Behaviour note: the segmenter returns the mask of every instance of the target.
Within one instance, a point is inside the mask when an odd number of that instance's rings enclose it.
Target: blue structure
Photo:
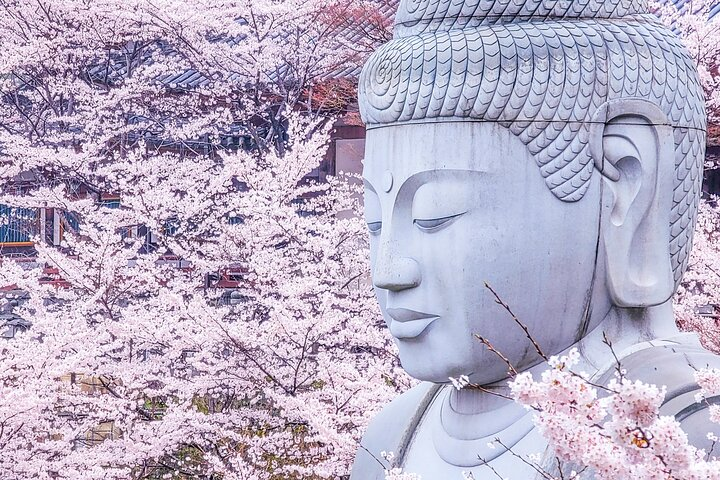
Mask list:
[[[31,243],[31,236],[38,232],[38,214],[37,209],[21,208],[12,207],[0,204],[0,244],[23,245]]]

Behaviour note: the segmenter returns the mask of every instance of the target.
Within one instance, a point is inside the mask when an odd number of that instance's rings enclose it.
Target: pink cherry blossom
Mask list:
[[[548,369],[542,373],[540,381],[525,372],[509,383],[514,400],[535,410],[534,422],[559,460],[565,464],[566,468],[591,472],[597,479],[720,479],[720,461],[706,458],[706,454],[689,444],[687,436],[675,418],[659,415],[659,409],[665,397],[665,388],[623,378],[610,380],[605,396],[598,395],[597,388],[589,383],[585,374],[572,372],[575,362],[569,359],[578,356],[574,349],[567,357],[550,359]],[[697,373],[703,387],[715,387],[718,372],[706,370]],[[537,469],[546,469],[549,478],[559,478],[545,465],[537,464]],[[710,410],[713,421],[720,419],[711,405]],[[710,390],[703,390],[703,394],[709,394]]]
[[[0,343],[0,476],[4,479],[63,479],[222,478],[226,479],[335,478],[348,474],[362,432],[370,417],[407,385],[367,281],[368,249],[356,184],[338,176],[309,175],[323,167],[333,116],[347,103],[331,107],[313,88],[319,81],[362,61],[346,37],[346,28],[363,5],[321,0],[152,0],[10,0],[0,5],[0,43],[4,47],[0,71],[0,203],[35,214],[31,258],[3,258],[0,279],[6,297],[19,296],[12,314],[32,325]]]

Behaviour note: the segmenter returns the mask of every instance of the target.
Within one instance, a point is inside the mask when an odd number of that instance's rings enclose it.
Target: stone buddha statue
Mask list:
[[[517,457],[530,453],[551,455],[524,408],[487,391],[501,390],[507,381],[507,364],[473,336],[483,336],[520,371],[542,371],[544,363],[527,338],[483,283],[487,282],[512,309],[547,355],[561,354],[576,346],[582,355],[581,368],[602,383],[613,372],[616,354],[630,377],[669,387],[662,414],[676,416],[696,446],[705,447],[709,413],[694,400],[693,368],[720,366],[719,358],[701,348],[695,335],[677,331],[670,300],[687,266],[700,191],[706,132],[703,94],[693,62],[675,35],[648,13],[644,0],[402,0],[395,21],[394,38],[371,56],[360,75],[360,110],[367,127],[364,173],[366,218],[371,238],[372,278],[381,310],[397,346],[403,368],[422,383],[393,401],[374,419],[364,437],[353,468],[352,480],[384,479],[382,452],[395,452],[395,465],[429,480],[461,478],[461,471],[471,471],[476,479],[501,477],[516,480],[534,479],[535,472]],[[463,375],[485,389],[453,389],[448,378]]]

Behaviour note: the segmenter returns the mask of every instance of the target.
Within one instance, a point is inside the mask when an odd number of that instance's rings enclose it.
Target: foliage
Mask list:
[[[689,444],[687,436],[673,417],[661,416],[659,410],[665,398],[665,389],[624,378],[621,369],[605,388],[592,385],[587,374],[572,372],[581,357],[576,348],[565,356],[549,358],[549,368],[542,373],[541,379],[535,380],[530,373],[520,373],[510,384],[513,399],[535,412],[534,421],[563,468],[556,474],[538,459],[529,459],[539,470],[546,473],[544,477],[553,480],[587,478],[586,471],[599,480],[631,479],[720,479],[720,461],[707,457],[712,453],[697,449]],[[702,388],[698,403],[720,392],[720,370],[706,369],[696,372],[696,379]],[[710,406],[711,420],[719,424],[718,406]],[[600,395],[599,388],[605,389],[604,395]]]
[[[12,313],[32,322],[31,328],[0,344],[0,477],[5,478],[102,478],[335,478],[347,474],[359,435],[369,416],[405,385],[364,275],[368,268],[366,235],[359,219],[337,213],[360,208],[352,184],[329,176],[324,184],[306,176],[323,161],[329,134],[328,110],[318,111],[306,93],[315,83],[358,57],[341,39],[342,13],[351,6],[331,0],[154,0],[38,0],[0,1],[0,42],[4,58],[0,70],[0,176],[3,205],[44,210],[43,220],[55,218],[54,232],[44,224],[35,232],[33,258],[27,261],[2,260],[0,283],[24,298]],[[48,270],[56,272],[56,281],[45,281]]]
[[[720,328],[717,323],[720,319],[720,208],[717,197],[711,196],[701,202],[689,264],[681,285],[675,297],[675,310],[680,328],[698,332],[705,347],[720,354]]]
[[[356,217],[337,214],[360,208],[352,184],[330,176],[324,184],[306,178],[322,163],[328,137],[328,113],[342,112],[353,99],[353,81],[333,75],[359,63],[372,47],[388,39],[389,21],[372,3],[335,0],[0,0],[0,160],[1,204],[55,214],[63,232],[36,231],[32,261],[2,260],[0,284],[21,300],[13,313],[32,322],[31,328],[0,344],[0,477],[9,479],[44,478],[131,478],[335,478],[346,475],[363,427],[373,412],[406,386],[365,278],[368,259],[364,228]],[[683,321],[697,321],[696,307],[718,302],[717,203],[704,203],[690,269],[677,300]],[[707,22],[710,0],[695,0],[682,7],[662,6],[664,17],[683,36],[699,66],[712,120],[718,118],[717,21]],[[560,405],[581,391],[599,421],[639,420],[576,385],[563,367],[549,370],[567,395],[538,396],[536,389],[550,386],[521,377],[515,382],[517,397],[543,412],[562,411],[576,421],[579,410]],[[617,381],[616,399],[638,390],[656,435],[675,432],[673,422],[654,417],[661,391]],[[636,460],[635,441],[605,422],[609,437],[575,439],[573,446],[611,440],[612,461]],[[546,431],[559,446],[562,423],[556,414],[546,416]],[[704,325],[707,345],[719,350],[714,320]],[[671,443],[684,461],[696,454],[681,443]],[[657,451],[641,459],[656,469]]]
[[[711,9],[717,5],[717,0],[690,0],[686,1],[652,0],[652,5],[663,21],[667,24],[680,36],[697,66],[701,82],[706,93],[708,116],[711,123],[717,123],[720,119],[720,74],[717,60],[720,53],[720,46],[717,41],[720,30],[720,19],[717,15],[710,19]]]

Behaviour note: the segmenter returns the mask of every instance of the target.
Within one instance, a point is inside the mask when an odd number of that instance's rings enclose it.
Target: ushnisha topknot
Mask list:
[[[507,128],[523,142],[533,156],[550,191],[563,202],[580,201],[586,193],[595,167],[588,145],[590,125],[601,106],[614,99],[639,98],[655,103],[665,114],[673,127],[675,146],[675,173],[670,245],[675,279],[678,284],[687,264],[701,187],[706,131],[704,96],[694,63],[674,33],[649,14],[643,0],[434,0],[402,0],[396,20],[395,38],[376,51],[365,64],[359,80],[360,113],[368,129],[419,121],[468,121],[495,122]]]
[[[561,0],[445,0],[438,2],[434,0],[401,0],[395,19],[395,38],[423,33],[427,31],[444,31],[482,25],[523,21],[543,21],[557,19],[612,19],[647,13],[647,0],[587,0],[583,1]]]

